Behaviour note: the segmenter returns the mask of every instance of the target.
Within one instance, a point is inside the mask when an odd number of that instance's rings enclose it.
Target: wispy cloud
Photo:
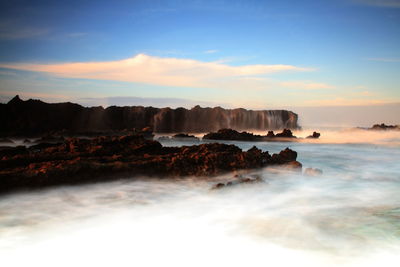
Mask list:
[[[400,58],[367,58],[367,60],[372,61],[387,62],[400,62]]]
[[[313,69],[289,65],[254,65],[232,66],[216,62],[204,62],[191,59],[167,58],[156,57],[143,54],[139,54],[131,58],[116,61],[98,62],[85,62],[71,63],[49,64],[0,64],[0,67],[5,68],[48,73],[62,77],[120,81],[142,83],[155,85],[170,86],[204,88],[228,88],[238,83],[244,86],[256,83],[259,84],[264,82],[263,76],[277,72],[300,71],[310,71]]]
[[[70,33],[66,34],[67,37],[72,38],[79,38],[84,37],[88,35],[88,33],[82,32],[72,32],[74,33]]]
[[[300,89],[305,90],[309,90],[328,89],[333,89],[334,87],[335,86],[324,83],[320,83],[309,81],[289,81],[287,82],[281,82],[280,85],[287,88]]]
[[[12,19],[7,19],[9,20],[1,20],[0,23],[0,40],[11,40],[28,39],[35,38],[46,35],[51,31],[47,28],[43,28],[26,25],[22,25],[20,21]]]
[[[211,54],[216,53],[219,51],[217,50],[207,50],[203,52],[206,54]]]
[[[357,3],[372,6],[382,7],[393,8],[400,8],[400,0],[353,0]]]

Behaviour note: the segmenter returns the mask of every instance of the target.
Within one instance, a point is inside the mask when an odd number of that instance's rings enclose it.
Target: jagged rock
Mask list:
[[[285,129],[280,133],[278,133],[274,136],[276,137],[291,138],[296,138],[296,135],[295,137],[290,129]]]
[[[312,138],[316,139],[320,137],[320,133],[314,131],[312,135],[307,136],[308,139],[314,139]]]
[[[317,168],[307,168],[305,169],[303,174],[306,176],[319,176],[323,174],[323,171]]]
[[[216,143],[177,147],[163,147],[159,142],[145,139],[141,134],[122,136],[103,136],[92,139],[70,138],[61,143],[42,143],[26,148],[25,146],[0,148],[0,192],[21,188],[38,188],[52,185],[81,183],[91,181],[99,181],[142,175],[162,177],[181,176],[206,176],[215,175],[225,172],[242,169],[258,168],[274,164],[286,164],[296,160],[297,153],[287,148],[272,157],[268,153],[254,147],[247,151],[243,151],[235,145],[220,144]]]

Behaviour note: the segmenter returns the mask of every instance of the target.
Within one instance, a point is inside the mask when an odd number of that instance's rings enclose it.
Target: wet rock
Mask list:
[[[35,188],[61,184],[72,184],[95,181],[109,180],[140,175],[163,177],[190,176],[211,176],[235,170],[257,168],[275,164],[286,164],[296,159],[297,153],[289,149],[283,151],[271,157],[268,152],[253,147],[247,151],[243,151],[235,145],[213,143],[178,147],[163,147],[159,142],[145,139],[141,134],[122,136],[103,136],[91,139],[75,138],[69,138],[60,143],[41,143],[27,148],[23,146],[12,148],[0,148],[0,192],[21,188]],[[240,180],[242,184],[251,180]]]
[[[317,168],[307,168],[305,169],[303,174],[306,176],[319,176],[323,174],[323,171]]]
[[[308,139],[316,139],[320,137],[320,133],[314,131],[312,135],[307,136]]]
[[[264,181],[261,177],[257,176],[255,178],[245,177],[239,177],[233,180],[229,181],[225,183],[218,183],[211,187],[211,190],[215,190],[233,186],[242,184],[246,184],[259,183],[264,182]]]

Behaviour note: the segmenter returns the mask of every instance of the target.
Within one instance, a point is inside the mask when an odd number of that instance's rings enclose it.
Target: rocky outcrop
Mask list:
[[[318,139],[320,137],[320,133],[314,131],[312,135],[307,136],[308,139]]]
[[[184,176],[209,176],[240,169],[258,168],[270,165],[290,164],[294,162],[299,165],[296,160],[297,153],[287,148],[279,153],[271,155],[254,147],[245,152],[236,146],[216,143],[177,147],[164,147],[157,141],[147,140],[141,135],[129,135],[127,136],[105,136],[92,139],[69,138],[60,143],[42,143],[28,148],[24,146],[0,148],[0,193],[20,188],[39,188],[52,185],[69,184],[115,179],[140,175],[163,177]]]
[[[400,130],[400,125],[387,125],[383,123],[381,124],[376,124],[374,125],[370,128],[368,129],[373,130]]]
[[[203,139],[216,140],[223,140],[246,141],[284,141],[290,139],[294,139],[296,138],[289,129],[285,129],[280,133],[274,134],[273,130],[268,132],[267,136],[257,135],[247,132],[239,132],[235,130],[231,129],[222,129],[217,132],[212,132],[207,134],[203,136]]]
[[[126,129],[141,129],[149,126],[155,132],[162,133],[193,132],[204,132],[215,131],[222,128],[230,128],[238,130],[253,129],[257,130],[278,129],[288,128],[293,129],[298,128],[297,121],[297,114],[284,110],[264,110],[256,111],[241,109],[224,109],[220,107],[210,108],[203,108],[197,106],[189,110],[182,108],[173,109],[169,108],[158,108],[137,106],[125,107],[112,106],[105,109],[101,107],[92,107],[88,108],[72,103],[63,103],[51,104],[32,99],[24,101],[17,96],[6,104],[0,104],[0,118],[2,125],[0,129],[0,136],[23,136],[40,135],[51,132],[61,131],[68,135],[99,133],[106,133],[110,131],[120,131]]]

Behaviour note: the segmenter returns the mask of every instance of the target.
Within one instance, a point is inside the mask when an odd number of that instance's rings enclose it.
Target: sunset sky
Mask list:
[[[210,106],[239,107],[262,109],[286,107],[349,106],[400,103],[400,0],[321,0],[227,1],[96,1],[92,0],[66,1],[0,1],[0,101],[5,102],[18,93],[23,99],[38,98],[52,102],[73,101],[89,105],[117,103],[128,104],[192,106],[197,103]]]

